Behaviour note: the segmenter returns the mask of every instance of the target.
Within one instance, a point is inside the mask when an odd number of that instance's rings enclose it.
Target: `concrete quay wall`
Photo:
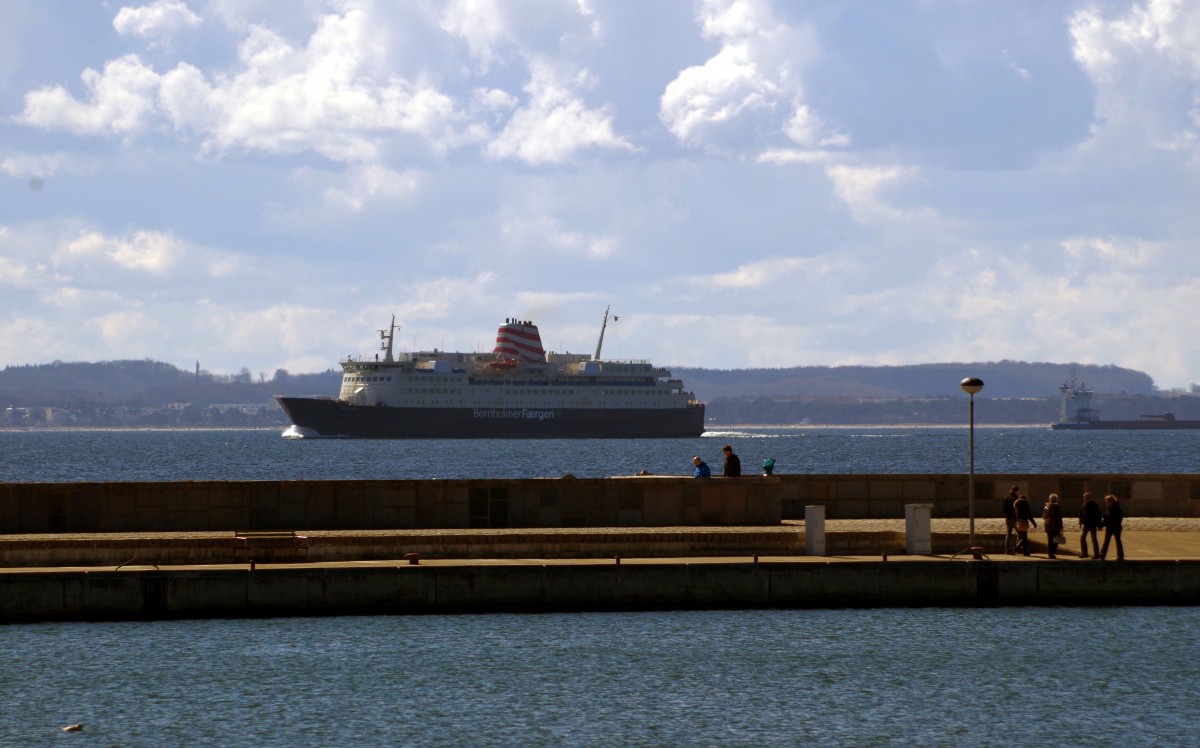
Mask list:
[[[547,479],[131,482],[125,483],[0,483],[0,534],[82,533],[302,529],[344,530],[458,528],[640,527],[722,525],[777,525],[781,522],[780,479],[772,477],[699,480],[674,476],[594,479]]]
[[[803,519],[805,506],[824,505],[828,519],[870,519],[903,518],[905,504],[932,504],[932,517],[969,517],[968,475],[964,474],[826,474],[782,475],[781,498],[783,519]],[[1038,517],[1049,494],[1059,493],[1066,518],[1077,516],[1083,492],[1090,491],[1101,505],[1103,496],[1110,493],[1119,497],[1127,516],[1160,517],[1200,517],[1200,474],[985,474],[975,473],[975,517],[999,517],[1003,498],[1014,484],[1028,497]]]
[[[342,530],[603,527],[778,525],[782,519],[803,519],[805,506],[824,505],[827,519],[903,518],[905,504],[931,503],[933,517],[968,517],[968,479],[961,474],[812,474],[701,480],[678,476],[533,479],[293,481],[206,481],[103,483],[0,483],[0,534],[99,533],[292,529],[303,530]],[[979,474],[975,475],[976,517],[998,516],[1001,499],[1011,485],[1019,485],[1038,511],[1050,492],[1060,493],[1066,517],[1077,513],[1083,491],[1120,496],[1127,515],[1153,517],[1200,517],[1200,474],[1157,475],[1147,474]]]
[[[1200,604],[1200,561],[1140,561],[1086,564],[922,561],[787,562],[666,562],[590,564],[494,565],[292,567],[244,569],[10,572],[0,574],[0,624],[35,621],[347,614],[401,614],[506,611],[550,611],[802,607],[900,607],[931,606]]]

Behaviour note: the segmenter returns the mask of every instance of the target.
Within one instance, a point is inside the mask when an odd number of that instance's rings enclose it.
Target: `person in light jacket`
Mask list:
[[[1059,495],[1051,492],[1043,512],[1043,528],[1047,536],[1048,557],[1052,559],[1056,557],[1057,538],[1062,532],[1064,527],[1061,507],[1059,503]]]

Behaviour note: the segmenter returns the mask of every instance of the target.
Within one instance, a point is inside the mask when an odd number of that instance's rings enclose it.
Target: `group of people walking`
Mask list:
[[[1090,557],[1095,560],[1105,560],[1111,541],[1115,541],[1116,560],[1124,560],[1124,551],[1121,536],[1123,517],[1123,510],[1116,496],[1111,494],[1104,497],[1105,509],[1101,509],[1090,492],[1084,492],[1079,515],[1079,526],[1081,534],[1081,558],[1088,558],[1088,538],[1090,537],[1093,551]],[[1030,556],[1029,529],[1037,529],[1037,522],[1027,497],[1020,493],[1018,486],[1013,486],[1003,501],[1002,512],[1006,523],[1005,554],[1013,554],[1019,551],[1025,556]],[[1063,543],[1064,520],[1059,495],[1051,492],[1042,512],[1043,529],[1047,537],[1048,558],[1056,558],[1057,547]],[[1103,545],[1099,545],[1097,535],[1100,528],[1104,529]]]

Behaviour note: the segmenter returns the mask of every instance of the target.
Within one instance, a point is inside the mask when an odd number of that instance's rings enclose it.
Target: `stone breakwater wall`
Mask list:
[[[392,529],[546,527],[624,527],[774,525],[781,523],[780,479],[771,477],[699,480],[675,476],[595,479],[393,480],[299,481],[204,481],[106,483],[0,483],[0,534],[145,532],[291,529],[356,530]]]
[[[824,505],[828,519],[874,519],[903,518],[905,504],[931,504],[933,517],[967,517],[969,501],[967,474],[899,474],[873,475],[808,474],[782,476],[781,498],[783,519],[803,519],[805,506]],[[1078,515],[1082,493],[1089,490],[1103,507],[1102,497],[1110,493],[1119,497],[1127,516],[1156,517],[1200,517],[1200,474],[976,474],[975,479],[975,517],[999,517],[1003,498],[1014,484],[1029,498],[1039,517],[1042,507],[1051,493],[1059,494],[1065,517]]]
[[[803,519],[805,506],[824,505],[827,519],[902,519],[906,504],[931,504],[933,517],[968,517],[968,479],[962,474],[812,475],[699,479],[678,476],[451,480],[233,481],[102,483],[0,483],[0,534],[201,531],[271,529],[326,530],[693,526],[778,525],[782,519]],[[1060,494],[1066,516],[1077,514],[1082,491],[1120,496],[1127,515],[1147,517],[1200,517],[1200,474],[1162,475],[1140,474],[976,474],[976,517],[997,517],[1003,495],[1015,484],[1040,508],[1051,491]]]
[[[1200,561],[1138,561],[1088,564],[979,562],[919,560],[904,561],[790,562],[683,562],[359,566],[184,570],[60,571],[0,573],[0,624],[35,621],[355,614],[404,614],[505,611],[562,611],[745,608],[901,607],[936,606],[1200,604]]]

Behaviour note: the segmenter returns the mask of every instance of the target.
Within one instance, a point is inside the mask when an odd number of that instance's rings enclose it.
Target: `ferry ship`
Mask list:
[[[704,429],[704,406],[667,370],[642,360],[602,360],[601,353],[609,313],[606,309],[595,355],[546,352],[538,328],[531,321],[508,318],[499,326],[494,349],[489,354],[434,351],[394,353],[395,319],[380,333],[382,358],[349,357],[340,362],[343,374],[339,397],[276,397],[294,425],[285,435],[310,437],[393,438],[663,438],[700,436]]]
[[[1088,389],[1084,383],[1078,382],[1073,377],[1060,387],[1060,416],[1058,422],[1051,424],[1053,430],[1083,430],[1106,429],[1143,430],[1194,429],[1200,428],[1200,420],[1178,420],[1172,412],[1142,415],[1138,420],[1104,420],[1100,418],[1098,409],[1092,405],[1093,391]]]

